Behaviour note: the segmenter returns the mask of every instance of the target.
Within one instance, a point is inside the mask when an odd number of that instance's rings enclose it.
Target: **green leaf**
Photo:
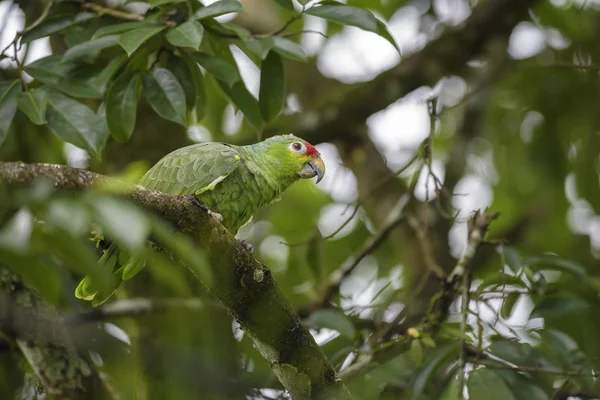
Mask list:
[[[420,367],[422,365],[423,361],[423,346],[420,340],[416,339],[410,342],[410,356],[416,365],[416,366]]]
[[[62,55],[52,55],[37,60],[24,67],[24,70],[35,79],[47,84],[58,84],[60,79],[65,78],[69,75],[74,68],[74,64],[66,64],[62,62]]]
[[[17,108],[17,96],[21,91],[21,87],[18,80],[7,82],[0,82],[0,145],[2,144],[6,137]]]
[[[459,400],[463,397],[462,396],[459,398],[458,393],[458,380],[455,378],[453,378],[449,385],[446,386],[446,387],[440,396],[439,400]]]
[[[307,61],[307,56],[306,54],[300,45],[288,39],[280,37],[273,37],[273,48],[276,52],[285,57],[293,60],[305,62]]]
[[[341,4],[337,5],[325,5],[312,7],[305,11],[306,14],[323,18],[330,21],[345,25],[355,26],[367,31],[378,33],[378,28],[377,19],[369,12],[363,9],[346,5]]]
[[[519,287],[526,288],[526,286],[522,279],[517,277],[505,274],[505,273],[497,271],[485,276],[481,286],[482,289],[489,288],[495,288],[499,286],[509,285],[513,285]]]
[[[23,35],[21,39],[21,44],[26,44],[36,39],[48,36],[64,30],[74,25],[91,19],[97,16],[95,13],[83,12],[74,16],[70,14],[68,15],[59,15],[48,18],[34,28]]]
[[[140,250],[145,246],[147,237],[150,231],[150,222],[144,213],[136,206],[128,202],[108,196],[96,196],[90,196],[90,202],[98,216],[98,222],[101,223],[102,227],[110,236],[120,243],[124,244],[129,250]]]
[[[156,7],[162,5],[176,3],[180,3],[186,1],[184,0],[149,0],[149,4],[153,7]]]
[[[319,310],[311,314],[306,321],[306,324],[315,328],[326,328],[334,330],[338,332],[342,335],[350,339],[354,338],[356,334],[356,329],[348,317],[342,312],[330,309],[322,309],[324,310]]]
[[[263,60],[264,60],[274,46],[275,42],[273,37],[254,39],[245,42],[245,43],[249,50],[250,50],[257,55]]]
[[[204,28],[198,21],[190,20],[168,31],[166,35],[167,40],[174,46],[179,47],[187,47],[198,51],[202,40],[204,32]]]
[[[88,208],[81,202],[75,199],[69,198],[60,198],[52,200],[49,205],[44,219],[52,224],[60,227],[73,236],[85,235],[90,225],[90,217]]]
[[[0,229],[0,249],[6,249],[21,254],[26,254],[31,247],[31,229],[22,229],[23,226],[33,226],[33,215],[24,208],[16,213],[7,221],[3,221],[2,229]]]
[[[197,62],[187,55],[183,54],[181,58],[185,63],[190,72],[193,83],[195,95],[195,100],[194,102],[197,120],[202,120],[204,116],[205,112],[206,102],[206,94],[204,81],[204,77]]]
[[[458,346],[454,344],[449,344],[435,350],[429,355],[425,361],[424,366],[417,374],[414,380],[413,386],[413,390],[411,393],[411,400],[420,399],[423,391],[430,382],[437,371],[453,357],[458,353]],[[411,343],[411,351],[413,342],[417,342],[420,340],[413,340]]]
[[[234,105],[240,109],[251,124],[260,132],[264,127],[264,123],[258,102],[248,91],[243,81],[239,81],[230,88],[223,83],[219,82],[221,87],[232,101]]]
[[[289,11],[294,11],[294,8],[292,0],[275,0],[276,3],[285,9]]]
[[[176,56],[172,56],[168,59],[166,67],[177,79],[184,91],[186,100],[186,104],[188,111],[194,108],[196,97],[194,81],[190,70],[183,59]]]
[[[17,98],[17,105],[20,110],[27,115],[31,122],[37,125],[43,125],[47,123],[45,116],[48,97],[48,93],[42,88],[18,93]]]
[[[550,396],[540,387],[534,384],[531,380],[515,371],[499,370],[494,372],[501,377],[507,384],[510,389],[511,389],[516,400],[550,400]]]
[[[112,59],[106,67],[105,67],[99,72],[88,79],[89,84],[100,91],[104,92],[109,82],[122,65],[127,61],[128,57],[124,54],[119,56]]]
[[[12,252],[0,250],[0,259],[2,259],[3,263],[18,274],[26,285],[38,291],[42,298],[51,303],[56,305],[60,304],[62,297],[61,277],[55,265],[51,265],[51,260],[43,260],[39,257],[31,254],[20,254]]]
[[[166,28],[166,26],[152,26],[150,27],[144,27],[137,29],[129,31],[120,35],[119,39],[119,43],[127,53],[130,56],[146,41],[152,37]]]
[[[231,23],[221,23],[220,25],[224,28],[235,33],[242,41],[246,41],[250,40],[251,36],[251,32],[247,29],[239,25]]]
[[[144,90],[145,98],[155,111],[162,117],[177,123],[186,127],[186,101],[183,89],[175,76],[169,70],[162,68],[156,68],[144,75]]]
[[[230,87],[241,80],[241,76],[236,66],[218,57],[203,53],[198,53],[193,55],[194,59],[211,74],[220,81],[224,82]]]
[[[494,356],[514,364],[532,366],[532,360],[535,364],[536,360],[534,356],[532,346],[528,343],[522,343],[512,340],[501,339],[492,342],[488,349]]]
[[[89,41],[92,39],[93,34],[97,28],[90,25],[96,25],[91,21],[93,23],[76,25],[69,28],[62,32],[61,31],[61,35],[64,39],[64,41],[68,48],[70,48],[82,43]],[[99,54],[100,51],[93,51],[88,54],[86,61],[93,63]]]
[[[495,372],[489,369],[486,368],[473,371],[470,375],[467,384],[470,400],[516,400],[512,392],[503,379]]]
[[[280,56],[276,53],[271,51],[263,63],[261,74],[259,97],[259,103],[261,112],[263,117],[266,122],[270,122],[278,116],[284,107],[286,99],[286,80],[284,67]]]
[[[220,0],[210,5],[201,8],[195,13],[194,18],[198,20],[215,17],[226,14],[234,12],[243,12],[244,9],[241,3],[237,0]]]
[[[340,4],[329,4],[312,7],[305,11],[305,14],[311,15],[323,18],[330,21],[338,23],[343,25],[354,26],[367,31],[375,33],[384,38],[400,53],[400,49],[385,23],[379,20],[369,11],[361,8]]]
[[[520,256],[516,249],[511,246],[504,246],[503,252],[504,258],[506,262],[512,271],[516,273],[520,270],[522,266]]]
[[[519,299],[521,295],[520,293],[516,292],[512,292],[505,298],[502,304],[501,311],[500,313],[502,317],[506,319],[509,318],[512,313],[513,310],[515,305]]]
[[[63,63],[60,55],[51,56],[40,59],[34,62],[25,67],[26,72],[36,79],[64,93],[73,97],[84,98],[101,98],[108,82],[112,76],[120,67],[125,61],[128,58],[124,55],[112,59],[108,65],[104,68],[100,69],[94,66],[85,65],[78,68],[73,64],[69,63]]]
[[[105,26],[97,30],[92,37],[92,39],[96,39],[108,35],[117,35],[133,30],[143,28],[154,27],[161,26],[155,22],[141,21],[139,22],[130,22],[124,23]]]
[[[389,29],[385,23],[380,20],[376,18],[377,24],[378,29],[376,33],[380,36],[387,40],[397,51],[400,56],[401,54],[401,50],[399,46],[389,30]]]
[[[530,318],[534,318],[539,317],[544,318],[549,317],[556,319],[568,316],[572,316],[578,313],[584,312],[590,309],[591,305],[583,299],[561,295],[552,296],[544,297],[534,308],[531,313]]]
[[[176,232],[166,226],[163,221],[156,219],[152,219],[152,232],[164,247],[166,249],[170,251],[191,270],[191,272],[202,280],[204,284],[210,287],[214,280],[213,274],[209,263],[204,252],[200,251],[195,243],[191,240],[189,236]]]
[[[75,60],[87,56],[91,52],[103,50],[103,49],[117,45],[119,37],[118,35],[108,35],[100,38],[91,40],[74,46],[67,51],[65,53],[62,59],[62,62],[70,62]]]
[[[48,122],[48,126],[52,133],[60,139],[81,148],[98,157],[107,139],[108,133],[101,129],[102,123],[94,111],[85,105],[56,91],[49,91],[46,118]]]
[[[118,142],[123,143],[127,142],[130,138],[134,130],[136,119],[138,100],[139,102],[139,92],[141,80],[141,74],[137,72],[135,73],[125,73],[120,75],[111,86],[107,94],[106,101],[106,106],[107,124],[112,135]]]
[[[541,255],[528,258],[523,260],[523,264],[530,266],[535,270],[557,270],[563,272],[568,272],[576,275],[582,277],[586,275],[586,271],[584,267],[573,261],[565,259],[555,255]]]

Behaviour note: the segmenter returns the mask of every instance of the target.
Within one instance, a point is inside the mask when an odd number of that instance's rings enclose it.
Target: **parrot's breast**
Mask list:
[[[255,211],[259,208],[273,201],[281,195],[283,188],[273,188],[266,179],[259,174],[251,171],[243,161],[238,167],[217,185],[212,190],[208,190],[198,195],[198,197],[211,211],[219,213],[224,217],[222,223],[231,234],[235,235],[240,228],[249,221]]]

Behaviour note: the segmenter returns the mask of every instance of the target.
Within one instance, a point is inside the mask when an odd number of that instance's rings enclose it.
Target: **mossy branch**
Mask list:
[[[174,224],[184,233],[194,239],[207,256],[214,279],[210,289],[213,294],[230,312],[253,341],[260,352],[269,363],[278,378],[294,399],[337,398],[348,398],[349,394],[343,383],[337,377],[335,371],[309,332],[302,324],[295,310],[279,289],[268,268],[254,259],[244,246],[227,232],[193,196],[174,196],[148,190],[141,187],[136,187],[124,195],[138,205]],[[0,163],[0,182],[13,185],[32,185],[37,179],[45,178],[53,181],[56,188],[81,190],[90,188],[106,180],[104,176],[87,171],[62,165],[42,164],[27,164],[19,162]]]
[[[21,279],[7,268],[0,265],[0,329],[5,336],[11,339],[23,355],[43,386],[49,398],[70,399],[86,399],[97,400],[111,398],[110,392],[87,355],[79,349],[74,336],[62,317],[53,307],[24,285]]]

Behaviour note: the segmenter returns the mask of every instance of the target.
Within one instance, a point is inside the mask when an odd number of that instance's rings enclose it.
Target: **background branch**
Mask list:
[[[103,399],[111,397],[93,364],[85,352],[78,349],[69,329],[57,311],[43,300],[34,292],[25,286],[19,277],[8,269],[0,264],[0,331],[14,341],[49,395],[64,399]]]

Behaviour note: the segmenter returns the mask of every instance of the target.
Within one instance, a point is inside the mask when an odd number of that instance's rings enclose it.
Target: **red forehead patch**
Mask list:
[[[319,152],[314,146],[307,142],[305,142],[306,148],[306,155],[313,158],[321,156]]]

